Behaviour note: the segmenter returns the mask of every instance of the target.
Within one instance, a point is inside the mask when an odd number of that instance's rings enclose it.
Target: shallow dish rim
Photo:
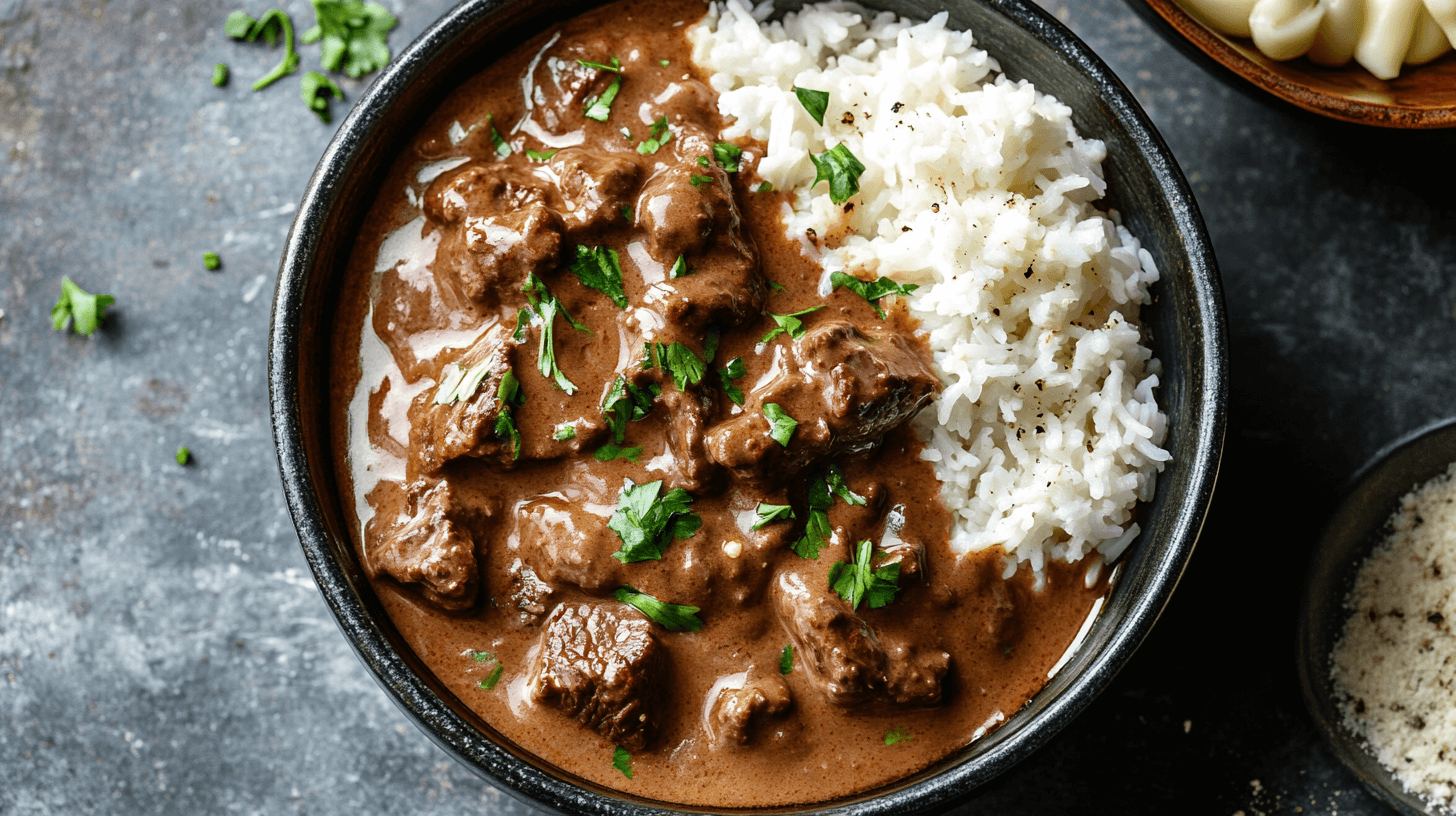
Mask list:
[[[852,814],[856,815],[915,813],[944,809],[1040,747],[1087,706],[1123,666],[1157,620],[1185,568],[1203,524],[1216,481],[1227,412],[1227,341],[1221,289],[1211,243],[1189,186],[1166,144],[1129,90],[1091,50],[1059,22],[1028,0],[977,0],[1052,50],[1085,79],[1133,142],[1165,198],[1192,272],[1190,339],[1200,349],[1199,368],[1189,375],[1198,385],[1187,398],[1197,425],[1189,428],[1188,489],[1171,502],[1172,532],[1143,567],[1146,589],[1132,599],[1125,619],[1079,675],[1016,733],[980,755],[919,780],[833,802],[787,808],[730,811],[664,805],[570,781],[542,769],[495,742],[460,716],[407,665],[351,586],[346,566],[340,563],[313,474],[320,464],[311,459],[303,428],[304,388],[300,381],[305,341],[315,338],[304,305],[311,277],[316,276],[323,230],[345,186],[342,176],[366,149],[384,111],[463,31],[511,5],[507,0],[470,0],[451,9],[401,53],[360,97],[324,153],[303,196],[280,265],[269,344],[270,411],[285,497],[317,584],[348,641],[390,698],[442,749],[504,791],[539,806],[566,813],[655,814],[679,812],[780,812]]]

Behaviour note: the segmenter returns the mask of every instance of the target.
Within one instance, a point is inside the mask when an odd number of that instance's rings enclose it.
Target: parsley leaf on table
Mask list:
[[[217,87],[222,87],[227,83],[229,72],[228,66],[223,63],[217,63],[214,67],[212,78],[212,84]]]
[[[183,446],[177,450],[175,457],[177,464],[185,466],[191,461],[191,453],[189,447]]]
[[[80,288],[67,277],[62,277],[62,294],[50,312],[54,330],[64,330],[69,320],[75,333],[91,337],[99,326],[105,307],[114,303],[116,298],[108,294],[91,294]]]
[[[769,342],[781,334],[787,333],[791,339],[799,339],[804,333],[802,322],[798,317],[823,309],[824,304],[787,314],[766,313],[777,324],[775,328],[766,334],[760,342],[765,343]]]
[[[840,271],[836,271],[831,274],[831,282],[834,288],[845,287],[857,294],[873,306],[882,320],[888,316],[878,302],[880,298],[893,295],[902,297],[914,292],[919,288],[917,284],[900,284],[886,277],[879,277],[872,281],[864,281]]]
[[[842,142],[823,154],[816,156],[811,154],[810,158],[816,168],[816,175],[810,187],[821,181],[828,181],[830,188],[830,199],[836,204],[842,204],[859,191],[858,179],[866,168],[852,153],[846,144]]]
[[[280,9],[271,9],[255,20],[242,11],[235,11],[225,20],[224,31],[230,37],[252,42],[262,37],[271,48],[276,44],[280,31],[284,40],[284,54],[278,65],[267,74],[255,81],[251,86],[254,91],[260,90],[296,70],[300,60],[294,44],[294,32],[290,17]]]
[[[379,3],[356,0],[312,0],[317,24],[303,34],[302,41],[306,44],[322,41],[321,66],[328,71],[342,71],[352,78],[357,78],[385,66],[392,56],[387,42],[387,33],[397,25],[397,18]]]
[[[608,527],[617,533],[622,541],[622,548],[612,556],[624,563],[661,559],[666,548],[674,538],[689,538],[701,527],[701,517],[687,510],[693,499],[684,489],[677,488],[660,497],[662,480],[639,485],[629,481],[619,495],[617,509],[608,521]]]
[[[670,631],[699,631],[703,626],[703,622],[695,614],[701,610],[697,607],[673,604],[662,601],[650,595],[638,592],[634,587],[624,586],[614,592],[617,600],[635,607],[649,618]]]
[[[776,403],[767,403],[762,406],[764,415],[770,423],[770,436],[783,447],[787,447],[799,423],[780,406]]]
[[[898,584],[900,564],[891,564],[876,570],[872,568],[873,543],[865,539],[857,545],[854,563],[837,562],[831,566],[828,577],[831,588],[850,604],[852,609],[856,609],[862,601],[866,601],[871,609],[881,608],[893,601],[900,588]]]
[[[331,80],[322,73],[311,71],[304,74],[301,81],[301,97],[308,107],[316,114],[320,121],[327,124],[331,121],[331,114],[328,107],[330,97],[342,100],[344,96],[342,90]]]
[[[569,268],[582,284],[606,294],[619,308],[626,309],[629,305],[624,293],[623,276],[618,253],[611,249],[602,247],[590,248],[578,245],[575,250],[575,259],[571,261]]]

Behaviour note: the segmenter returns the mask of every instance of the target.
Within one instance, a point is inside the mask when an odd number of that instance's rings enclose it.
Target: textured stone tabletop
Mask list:
[[[274,275],[295,203],[332,132],[298,101],[297,77],[255,94],[246,86],[275,63],[279,51],[228,41],[220,23],[235,6],[216,0],[0,0],[0,631],[0,814],[131,813],[533,813],[446,758],[394,708],[350,651],[313,586],[283,501],[268,427],[264,359]],[[1295,115],[1227,88],[1172,49],[1117,0],[1054,0],[1048,6],[1110,63],[1148,109],[1193,183],[1221,260],[1233,343],[1232,415],[1218,494],[1198,551],[1161,623],[1113,685],[1048,746],[985,789],[963,813],[1383,813],[1321,744],[1298,698],[1293,661],[1293,612],[1309,549],[1344,480],[1384,443],[1456,410],[1456,222],[1452,205],[1456,136],[1366,131]],[[63,276],[118,299],[94,339],[51,331],[48,318]],[[397,51],[451,4],[446,0],[386,0],[402,21],[390,39]],[[234,81],[221,90],[209,83],[214,62],[230,63]],[[306,3],[289,0],[295,22],[313,20]],[[221,269],[204,270],[202,252],[219,252]],[[196,456],[185,468],[172,459],[181,444]],[[305,68],[317,67],[315,46],[302,48]],[[342,82],[350,101],[364,86]]]

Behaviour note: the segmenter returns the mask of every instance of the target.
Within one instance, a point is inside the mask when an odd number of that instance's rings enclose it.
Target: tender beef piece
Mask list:
[[[749,744],[768,719],[784,714],[791,706],[792,696],[787,684],[775,667],[767,672],[752,665],[747,671],[740,689],[724,686],[719,688],[715,697],[709,701],[706,719],[710,738],[715,747]]]
[[[792,344],[780,375],[748,395],[744,412],[708,430],[707,454],[739,479],[756,484],[777,484],[821,461],[870,446],[913,415],[939,390],[939,381],[927,363],[916,354],[910,340],[898,333],[866,334],[844,321],[827,321],[812,328]],[[799,423],[787,448],[770,437],[770,424],[763,412],[764,404],[776,403]]]
[[[410,410],[409,476],[436,475],[447,462],[464,456],[482,459],[505,468],[514,467],[513,442],[509,437],[495,435],[495,427],[501,408],[497,395],[503,377],[514,366],[516,343],[506,328],[497,326],[484,335],[454,363],[459,370],[467,370],[482,364],[489,366],[489,371],[472,395],[462,400],[447,404],[436,403],[442,382],[423,391],[413,399]]]
[[[783,571],[773,583],[773,601],[778,618],[794,643],[797,654],[820,683],[830,701],[846,707],[874,699],[905,706],[936,706],[941,700],[941,682],[949,666],[949,654],[938,649],[921,651],[908,644],[896,643],[888,650],[872,628],[820,581],[807,581],[796,572]]]
[[[712,398],[704,391],[682,392],[669,385],[660,397],[669,422],[669,449],[672,455],[671,470],[666,480],[665,489],[669,490],[680,487],[692,493],[700,492],[718,471],[718,467],[707,457],[704,446],[707,426],[712,409]]]
[[[435,180],[425,192],[423,208],[426,218],[444,231],[434,264],[437,274],[443,270],[464,297],[488,311],[500,305],[517,306],[525,303],[520,289],[529,274],[552,268],[561,260],[563,226],[560,214],[549,204],[550,191],[532,174],[500,163],[470,163]]]
[[[904,507],[896,504],[885,517],[885,530],[875,554],[874,568],[878,569],[893,564],[899,564],[898,584],[902,587],[925,583],[926,559],[925,546],[919,542],[902,539],[900,535],[905,523]]]
[[[566,231],[573,235],[600,229],[622,221],[624,208],[632,204],[639,184],[641,169],[637,163],[625,157],[608,154],[585,148],[571,148],[558,151],[549,164],[564,203],[562,218]]]
[[[463,610],[474,604],[478,585],[477,563],[472,535],[461,517],[466,513],[460,506],[449,483],[442,481],[431,485],[422,481],[410,486],[410,518],[386,534],[381,542],[370,548],[367,566],[372,576],[387,574],[401,583],[417,585],[428,600],[446,610]]]
[[[550,133],[562,134],[596,126],[595,122],[583,118],[587,102],[600,96],[619,75],[615,72],[581,65],[581,61],[610,66],[612,57],[626,58],[636,50],[645,56],[650,49],[645,43],[632,37],[625,39],[586,35],[547,50],[536,63],[531,75],[532,89],[527,100],[529,115],[542,129]],[[630,64],[623,64],[624,73],[631,70]],[[614,122],[610,129],[615,133],[618,125]]]
[[[554,591],[552,587],[541,580],[537,573],[518,558],[513,561],[508,573],[510,578],[509,601],[519,621],[524,625],[536,625],[548,611],[548,603]]]
[[[631,753],[646,748],[656,728],[656,703],[665,692],[666,654],[652,633],[650,622],[618,605],[561,604],[548,617],[528,679],[529,694],[534,701],[552,705]]]
[[[615,589],[624,583],[620,562],[611,556],[620,547],[620,538],[606,526],[606,520],[563,498],[545,496],[528,502],[519,510],[517,534],[514,544],[523,559],[543,581],[554,585],[569,584],[593,593],[604,593]]]

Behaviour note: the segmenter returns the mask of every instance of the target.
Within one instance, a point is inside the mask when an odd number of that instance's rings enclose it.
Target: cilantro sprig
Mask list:
[[[575,250],[575,258],[571,261],[569,268],[582,284],[606,294],[619,308],[626,309],[629,305],[624,293],[623,276],[618,253],[612,249],[601,247],[590,248],[578,245]]]
[[[886,277],[879,277],[872,281],[864,281],[840,271],[836,271],[831,274],[831,283],[834,288],[846,287],[864,299],[875,308],[878,315],[883,321],[888,315],[878,302],[882,298],[888,296],[907,296],[920,288],[915,284],[900,284]]]
[[[301,81],[300,95],[307,106],[316,114],[320,121],[327,124],[331,122],[331,113],[329,109],[330,97],[341,100],[345,98],[342,90],[335,83],[322,73],[310,71],[304,74]]]
[[[900,589],[898,585],[900,565],[895,563],[873,570],[873,542],[864,539],[856,546],[854,563],[836,562],[830,568],[828,576],[830,587],[850,604],[852,609],[857,609],[861,602],[867,602],[870,609],[881,608],[892,602]]]
[[[831,202],[842,204],[859,191],[859,178],[867,169],[853,154],[845,143],[841,142],[829,151],[817,156],[811,154],[810,158],[816,169],[816,175],[810,187],[822,181],[829,182]]]
[[[69,321],[75,333],[91,337],[99,326],[105,308],[115,302],[114,296],[107,294],[93,294],[85,291],[75,284],[67,277],[63,277],[61,282],[62,294],[51,310],[52,329],[63,330]]]
[[[324,69],[337,72],[341,70],[353,79],[381,68],[389,62],[391,55],[386,36],[397,24],[397,18],[379,3],[356,0],[312,0],[317,24],[306,31],[301,38],[305,45],[322,41],[321,65]]]
[[[821,548],[827,544],[832,533],[828,519],[828,512],[836,496],[850,505],[864,506],[868,500],[852,491],[844,481],[842,473],[836,465],[831,466],[813,477],[809,483],[807,494],[808,514],[805,531],[792,545],[793,551],[802,558],[816,559]]]
[[[619,495],[617,508],[606,525],[617,533],[623,545],[612,557],[624,563],[661,559],[666,548],[673,539],[687,539],[697,532],[702,522],[701,517],[689,511],[693,498],[684,489],[677,488],[661,496],[662,480],[638,485],[629,480]]]
[[[670,141],[673,135],[668,128],[668,121],[665,115],[652,123],[649,134],[649,138],[638,144],[636,149],[639,154],[646,155],[655,154],[659,149]]]
[[[284,54],[279,63],[269,72],[254,82],[251,87],[254,91],[261,90],[279,79],[296,71],[301,59],[294,46],[294,30],[289,16],[280,9],[270,9],[256,20],[240,10],[232,12],[225,21],[224,32],[229,37],[251,42],[261,37],[270,48],[275,45],[281,32],[284,44]]]
[[[530,309],[541,322],[540,338],[538,348],[538,369],[542,375],[554,381],[558,387],[569,395],[574,394],[577,388],[562,372],[556,359],[554,341],[554,326],[556,314],[561,314],[573,328],[591,334],[590,330],[571,316],[538,276],[531,272],[522,288],[526,296]],[[517,334],[521,334],[521,330],[518,316]]]
[[[614,595],[618,601],[635,607],[649,618],[670,631],[699,631],[705,624],[695,615],[700,611],[698,607],[674,604],[662,601],[650,595],[638,592],[634,587],[624,586],[615,591]]]
[[[661,393],[661,387],[654,382],[643,388],[630,383],[624,378],[619,376],[613,383],[603,402],[603,415],[612,431],[615,443],[621,445],[625,440],[626,426],[628,422],[638,421],[646,417],[651,411],[654,401]]]
[[[707,363],[690,348],[681,342],[674,342],[670,344],[656,343],[648,344],[645,350],[645,367],[661,366],[672,378],[679,391],[700,383],[706,373]]]
[[[799,339],[804,333],[803,323],[799,318],[804,315],[817,311],[824,308],[823,304],[787,314],[767,313],[767,316],[775,322],[776,327],[763,336],[760,342],[765,343],[769,342],[780,335],[787,333],[791,339]]]
[[[499,406],[494,432],[499,437],[512,439],[513,460],[518,460],[521,452],[522,438],[514,419],[514,409],[524,404],[525,396],[513,371],[507,369],[497,390],[496,396]]]
[[[787,447],[799,423],[777,403],[767,403],[762,406],[763,412],[770,424],[770,436],[783,447]]]

